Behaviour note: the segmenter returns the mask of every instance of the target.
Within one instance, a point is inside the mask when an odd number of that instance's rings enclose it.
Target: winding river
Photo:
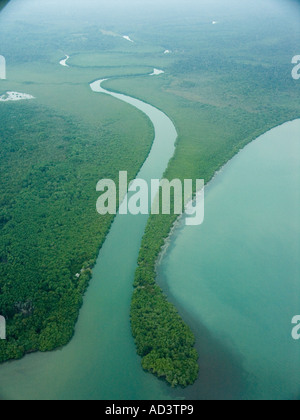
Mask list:
[[[0,398],[11,399],[160,399],[175,398],[169,394],[173,391],[164,383],[142,370],[140,360],[137,355],[131,332],[129,314],[133,280],[140,246],[148,217],[143,215],[135,216],[118,214],[98,258],[93,275],[76,328],[75,335],[70,344],[61,350],[45,354],[39,353],[28,355],[21,360],[4,364],[0,368]],[[162,112],[150,105],[133,98],[106,90],[102,87],[103,79],[90,84],[92,92],[105,94],[134,106],[149,117],[155,129],[155,137],[151,151],[138,176],[147,181],[161,178],[174,152],[177,133],[172,121]]]
[[[300,225],[299,220],[300,197],[294,188],[300,180],[300,120],[276,128],[258,139],[236,156],[208,186],[206,194],[206,221],[201,227],[186,227],[182,218],[171,240],[171,244],[158,269],[159,280],[196,334],[200,360],[200,375],[197,384],[184,390],[173,390],[164,383],[142,370],[132,337],[129,319],[132,285],[141,241],[147,221],[147,216],[117,215],[98,258],[90,285],[86,294],[73,340],[64,349],[44,354],[39,353],[28,355],[21,360],[4,364],[0,368],[0,399],[90,399],[127,400],[191,398],[198,399],[260,399],[298,398],[300,394],[300,381],[299,344],[291,340],[291,318],[300,311],[299,252]],[[148,116],[155,129],[155,137],[151,151],[138,176],[148,181],[154,178],[161,178],[174,151],[177,132],[172,122],[163,112],[139,100],[103,88],[104,80],[98,80],[90,84],[93,93],[110,95],[109,100],[120,100],[136,108]]]

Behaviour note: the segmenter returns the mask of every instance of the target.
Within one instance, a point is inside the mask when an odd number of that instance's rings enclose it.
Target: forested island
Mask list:
[[[57,349],[70,341],[99,250],[103,244],[113,221],[113,216],[99,217],[96,212],[96,183],[102,178],[118,179],[119,169],[128,170],[130,180],[135,177],[149,153],[154,137],[153,128],[145,116],[130,107],[111,98],[93,97],[87,83],[100,77],[117,77],[109,83],[111,89],[140,99],[164,111],[174,123],[179,134],[175,154],[164,174],[167,179],[204,179],[207,184],[221,167],[248,143],[271,128],[300,116],[299,92],[300,86],[291,76],[291,58],[297,53],[296,30],[285,17],[273,17],[279,26],[275,34],[273,20],[268,22],[257,14],[254,19],[241,21],[235,16],[227,16],[223,23],[212,25],[210,15],[182,23],[179,31],[176,15],[167,25],[151,22],[141,26],[136,16],[135,38],[141,42],[131,43],[117,35],[122,18],[106,36],[99,29],[99,24],[84,26],[79,34],[76,21],[66,30],[64,22],[57,32],[44,30],[42,25],[31,26],[25,22],[19,32],[9,21],[7,32],[0,30],[3,48],[1,52],[7,59],[11,72],[7,81],[0,81],[0,95],[12,88],[35,95],[32,102],[0,103],[0,232],[0,313],[7,319],[7,341],[0,341],[0,362],[20,358],[27,353]],[[156,282],[156,263],[177,216],[150,216],[141,246],[131,306],[131,327],[144,370],[166,380],[172,387],[192,385],[197,379],[200,369],[194,333]],[[58,62],[64,55],[61,39],[75,71],[66,74]],[[155,78],[148,77],[154,66],[164,69],[165,73]],[[26,49],[20,42],[20,33],[26,34]]]

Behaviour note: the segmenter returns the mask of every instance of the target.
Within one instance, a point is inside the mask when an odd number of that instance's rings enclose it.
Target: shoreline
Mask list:
[[[217,169],[212,177],[204,186],[208,186],[220,173],[221,174],[225,166],[229,164],[231,160],[238,156],[242,151],[254,141],[258,140],[260,136],[269,132],[276,128],[294,121],[299,118],[296,118],[282,123],[278,125],[273,126],[267,130],[247,141],[245,140],[244,146],[239,148],[237,152],[218,169]],[[161,252],[156,261],[155,268],[156,278],[157,280],[157,268],[161,263],[172,242],[173,236],[180,224],[183,214],[176,219],[171,228],[168,235],[165,239],[165,243],[161,250]],[[178,304],[170,291],[168,289],[167,299],[171,302],[175,301],[174,305],[179,314],[183,313],[183,320],[187,316],[189,326],[190,324],[193,328],[194,323],[191,317],[188,316],[188,308],[183,308]],[[151,144],[150,150],[148,154],[137,173],[136,177],[150,155],[153,145],[154,138]],[[111,228],[115,218],[114,218],[106,235],[96,255],[97,256],[102,246],[110,232]],[[114,96],[108,90],[109,96]],[[150,105],[145,102],[140,100],[140,101],[147,105]],[[157,281],[158,287],[161,284]],[[61,347],[58,347],[57,350],[61,349]],[[127,95],[119,94],[125,96]],[[197,344],[197,349],[199,347]]]
[[[216,170],[214,174],[205,184],[205,191],[209,187],[213,181],[221,175],[225,167],[242,152],[251,144],[256,141],[262,136],[272,131],[273,130],[286,124],[292,123],[300,119],[300,115],[299,118],[292,119],[274,126],[272,128],[268,129],[257,136],[256,136],[251,140],[246,142],[243,147],[242,147],[228,160],[218,169]],[[161,251],[157,258],[155,265],[155,271],[157,276],[157,270],[167,252],[170,245],[171,245],[172,237],[176,232],[177,228],[183,228],[180,225],[186,215],[183,213],[177,217],[170,230],[168,236],[164,238],[165,243],[162,247]],[[188,203],[189,204],[195,201],[195,197]],[[199,193],[198,190],[194,195]]]
[[[169,235],[165,238],[165,242],[156,261],[155,268],[156,282],[163,291],[169,301],[175,306],[183,320],[191,327],[196,339],[196,348],[200,356],[199,361],[205,368],[212,371],[213,376],[218,373],[214,371],[214,366],[207,366],[201,357],[202,352],[205,360],[207,355],[203,346],[203,340],[206,346],[210,342],[214,342],[217,354],[220,349],[222,356],[224,351],[224,359],[229,361],[227,366],[228,374],[233,373],[234,384],[237,384],[237,391],[241,400],[246,390],[238,386],[247,375],[247,373],[243,368],[240,354],[232,354],[232,350],[230,350],[221,342],[212,336],[210,332],[204,324],[193,316],[188,307],[181,304],[172,292],[167,278],[164,272],[160,268],[163,260],[175,241],[177,236],[186,227],[183,222],[184,218],[184,214],[178,217],[171,228]],[[289,120],[273,127],[264,132],[249,142],[242,148],[216,172],[212,178],[204,186],[214,188],[213,182],[217,180],[222,174],[227,165],[230,165],[233,160],[238,158],[239,154],[245,151],[245,149],[265,135],[285,125],[300,121],[300,117],[295,119]],[[207,391],[203,387],[202,378],[200,375],[193,386],[186,388],[183,392],[187,399],[196,398],[201,388],[201,395]],[[239,369],[231,363],[236,358]],[[222,373],[226,374],[226,370]]]
[[[175,308],[178,314],[183,314],[182,321],[188,325],[195,325],[195,323],[190,321],[190,316],[186,316],[188,313],[188,308],[182,308],[176,301],[170,291],[163,286],[162,288],[158,278],[158,269],[172,242],[173,237],[181,223],[184,215],[180,215],[171,225],[168,235],[164,238],[161,238],[165,241],[156,259],[154,265],[154,275],[155,283],[162,291],[167,302],[171,303]],[[224,156],[224,160],[220,167],[216,169],[213,175],[205,184],[206,187],[221,174],[225,166],[229,164],[231,160],[238,156],[244,149],[254,141],[258,140],[263,135],[276,128],[295,120],[295,118],[287,121],[280,121],[282,122],[267,125],[264,129],[260,129],[256,131],[251,135],[242,140],[230,153],[229,158]],[[136,286],[136,283],[134,287],[135,294],[141,286]],[[197,342],[196,347],[199,352],[200,347]],[[140,267],[140,258],[139,256],[138,265],[138,270]],[[145,230],[144,237],[146,234]]]
[[[195,338],[190,328],[180,316],[176,308],[165,298],[162,290],[157,285],[150,285],[150,289],[141,287],[133,287],[133,292],[130,309],[131,331],[136,347],[136,352],[142,359],[142,368],[146,371],[164,379],[167,383],[173,387],[181,386],[185,387],[194,383],[197,379],[199,368],[197,362],[198,356],[195,347]],[[174,156],[178,134],[174,124],[164,112],[147,103],[135,98],[129,96],[104,89],[101,85],[109,79],[100,79],[90,84],[91,91],[98,93],[103,93],[125,102],[137,108],[147,116],[152,122],[156,131],[158,130],[156,118],[158,113],[163,115],[170,127],[167,126],[168,131],[172,128],[174,132],[168,134],[173,141],[171,150],[162,150],[167,161],[162,164],[161,172],[158,178],[162,178],[171,159]],[[146,329],[143,320],[143,315],[152,299],[153,305],[160,308],[161,314],[155,322],[150,321],[148,332],[152,337],[151,341],[152,347],[156,352],[140,350],[145,346],[143,333],[142,336],[138,331]],[[164,322],[168,319],[171,330],[179,336],[178,342],[174,355],[174,345],[171,343],[167,344],[167,340],[157,340],[155,332],[158,329],[164,331]],[[156,367],[160,364],[159,357],[160,350],[169,355],[170,366],[158,371]],[[185,360],[179,362],[180,358],[178,358],[184,351],[186,355]],[[153,172],[154,166],[148,175],[151,180],[154,175]],[[155,154],[155,141],[149,155],[150,157],[152,150]],[[145,233],[144,229],[141,236],[141,240]],[[149,214],[146,220],[146,226],[149,219]],[[151,294],[152,286],[154,295]],[[158,138],[162,140],[162,135]],[[151,296],[148,296],[149,290]]]

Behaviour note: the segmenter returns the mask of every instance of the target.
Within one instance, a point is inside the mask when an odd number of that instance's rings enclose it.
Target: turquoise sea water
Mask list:
[[[81,311],[74,338],[64,349],[45,354],[31,354],[21,360],[0,366],[0,398],[17,399],[104,399],[231,398],[298,398],[300,394],[300,344],[291,340],[291,318],[300,313],[299,250],[299,151],[300,125],[298,121],[273,130],[249,146],[227,165],[207,188],[206,217],[204,225],[198,228],[179,226],[171,240],[171,245],[159,269],[159,279],[196,333],[200,358],[200,374],[198,382],[188,389],[173,391],[164,383],[142,371],[130,331],[129,316],[132,283],[141,239],[147,217],[118,217],[101,252]],[[85,7],[83,20],[79,8],[74,11],[74,17],[54,6],[54,1],[42,2],[12,0],[2,13],[8,43],[15,33],[18,21],[28,37],[17,37],[13,52],[4,44],[2,53],[7,55],[9,75],[17,74],[17,80],[9,79],[5,89],[21,89],[29,93],[38,91],[37,100],[43,101],[41,90],[59,104],[51,79],[40,88],[33,84],[22,85],[40,70],[37,63],[53,68],[53,81],[62,69],[58,62],[65,55],[65,35],[70,36],[71,28],[85,24],[89,11]],[[140,175],[147,179],[160,176],[167,165],[166,147],[173,154],[172,144],[176,135],[168,121],[161,114],[157,124],[162,139],[171,141],[157,150]],[[92,99],[98,96],[87,87],[91,77],[101,77],[82,68],[75,71]],[[22,53],[26,62],[26,48],[30,58],[34,45],[38,45],[34,64],[29,63],[15,74],[12,63],[22,64]],[[52,44],[57,45],[57,55],[53,55]],[[97,107],[91,107],[91,113],[97,114]],[[47,48],[51,49],[50,65]],[[74,3],[66,0],[65,5]]]
[[[285,124],[267,133],[248,146],[243,151],[224,167],[206,189],[206,217],[203,226],[190,228],[181,221],[171,240],[171,245],[159,268],[160,280],[193,325],[197,338],[203,375],[191,392],[194,397],[221,398],[265,398],[275,399],[284,398],[291,399],[300,397],[300,342],[294,341],[291,336],[293,316],[300,314],[300,194],[299,190],[300,174],[300,120]]]

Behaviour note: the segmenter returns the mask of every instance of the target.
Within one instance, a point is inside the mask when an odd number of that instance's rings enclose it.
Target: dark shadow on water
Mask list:
[[[8,4],[10,0],[0,0],[0,13],[2,9]]]
[[[189,325],[196,337],[196,346],[199,356],[199,366],[200,368],[199,377],[195,384],[185,389],[178,389],[171,391],[175,398],[184,398],[188,400],[241,400],[245,399],[248,386],[249,376],[243,367],[243,359],[241,355],[236,354],[223,343],[212,335],[210,331],[177,302],[167,286],[166,282],[160,272],[158,282],[167,296],[169,301],[174,304],[185,322]]]

